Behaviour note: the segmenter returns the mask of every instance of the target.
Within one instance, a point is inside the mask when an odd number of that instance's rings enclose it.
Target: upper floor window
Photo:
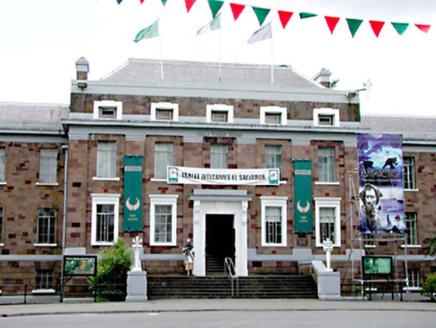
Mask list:
[[[210,168],[221,169],[227,169],[228,167],[228,145],[226,144],[213,144],[211,145],[210,156]]]
[[[37,230],[38,234],[37,243],[40,244],[55,244],[55,232],[56,218],[54,209],[46,208],[38,208],[38,217]]]
[[[404,189],[416,189],[415,181],[414,164],[414,158],[412,157],[404,157],[403,160],[403,173]]]
[[[5,172],[6,163],[5,148],[0,148],[0,182],[4,182],[6,181]]]
[[[318,173],[319,177],[318,178],[319,182],[334,182],[335,180],[334,160],[335,156],[335,147],[318,147]]]
[[[178,121],[179,113],[179,106],[180,105],[166,102],[160,102],[158,103],[152,103],[151,106],[151,120],[154,121],[158,120],[159,121]]]
[[[150,195],[150,239],[150,245],[155,246],[172,246],[176,245],[177,211],[177,195]]]
[[[265,168],[277,168],[281,169],[281,168],[282,146],[278,145],[265,145]]]
[[[420,272],[419,268],[409,268],[407,269],[408,283],[408,288],[411,289],[416,289],[416,290],[420,288]]]
[[[286,108],[282,107],[270,106],[272,107],[261,107],[260,110],[260,114],[261,114],[260,118],[261,124],[273,124],[286,125],[287,123]]]
[[[97,178],[106,178],[110,179],[112,178],[116,178],[116,142],[112,141],[98,141],[97,158]]]
[[[214,105],[207,105],[206,110],[206,121],[209,123],[233,123],[233,117],[234,119],[233,113],[234,109],[233,106],[227,105],[218,104]]]
[[[91,245],[111,245],[118,239],[119,209],[119,202],[120,194],[92,194],[92,212],[91,235]]]
[[[338,247],[341,245],[340,226],[340,198],[315,198],[315,215],[316,229],[315,227],[316,235],[316,246],[322,246],[328,240],[333,241],[333,245]]]
[[[39,183],[45,184],[57,183],[57,149],[40,149],[40,162]]]
[[[323,108],[315,108],[313,111],[314,126],[324,126],[339,127],[340,125],[340,113],[339,109]]]
[[[95,101],[94,103],[93,114],[94,119],[114,119],[121,120],[122,118],[122,102],[121,102],[105,100],[103,101]]]
[[[261,197],[262,211],[261,217],[262,223],[262,246],[286,246],[286,216],[286,205],[287,197],[273,197],[265,196]]]
[[[415,212],[406,212],[405,222],[406,226],[407,238],[407,244],[410,245],[419,245],[418,234],[417,217],[417,213]]]
[[[154,161],[155,179],[167,179],[167,166],[173,165],[173,143],[155,143],[155,156]]]

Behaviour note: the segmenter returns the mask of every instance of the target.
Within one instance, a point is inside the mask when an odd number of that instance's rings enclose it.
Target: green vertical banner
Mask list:
[[[312,207],[312,173],[311,168],[312,160],[298,160],[294,159],[294,188],[295,194],[294,205],[294,229],[295,233],[313,233]]]
[[[131,156],[125,155],[123,159],[124,161],[124,205],[123,228],[123,232],[143,231],[142,222],[142,211],[143,207],[142,198],[142,162],[143,156]]]

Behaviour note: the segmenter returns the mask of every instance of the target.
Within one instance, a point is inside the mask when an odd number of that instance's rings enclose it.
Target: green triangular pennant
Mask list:
[[[122,1],[123,0],[117,0],[117,2],[119,5]]]
[[[263,23],[265,19],[270,11],[270,9],[259,8],[257,7],[252,7],[258,19],[260,25],[262,26]]]
[[[163,6],[165,6],[167,1],[168,0],[162,0]]]
[[[360,26],[363,21],[364,20],[356,19],[350,19],[348,18],[346,19],[351,33],[353,38],[354,38],[355,35]]]
[[[407,29],[409,25],[408,23],[395,23],[393,22],[391,23],[396,30],[399,34],[400,35],[402,35]]]
[[[304,12],[300,12],[302,13],[299,13],[301,19],[303,19],[317,16],[316,14]]]
[[[224,1],[210,0],[208,0],[209,5],[212,12],[213,17],[215,18],[215,17],[223,5],[224,3]]]

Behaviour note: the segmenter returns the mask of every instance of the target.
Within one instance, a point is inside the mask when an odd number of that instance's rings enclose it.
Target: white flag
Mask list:
[[[221,28],[220,19],[220,15],[222,14],[218,14],[215,18],[197,31],[197,35],[198,35],[210,32]]]
[[[249,38],[248,43],[249,44],[253,43],[267,39],[272,38],[272,33],[271,22],[270,22],[253,33],[253,35]]]

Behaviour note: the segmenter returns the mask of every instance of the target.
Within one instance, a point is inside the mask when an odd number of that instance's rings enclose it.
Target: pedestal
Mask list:
[[[147,301],[147,272],[143,271],[129,271],[127,279],[127,293],[126,302],[138,302]]]

